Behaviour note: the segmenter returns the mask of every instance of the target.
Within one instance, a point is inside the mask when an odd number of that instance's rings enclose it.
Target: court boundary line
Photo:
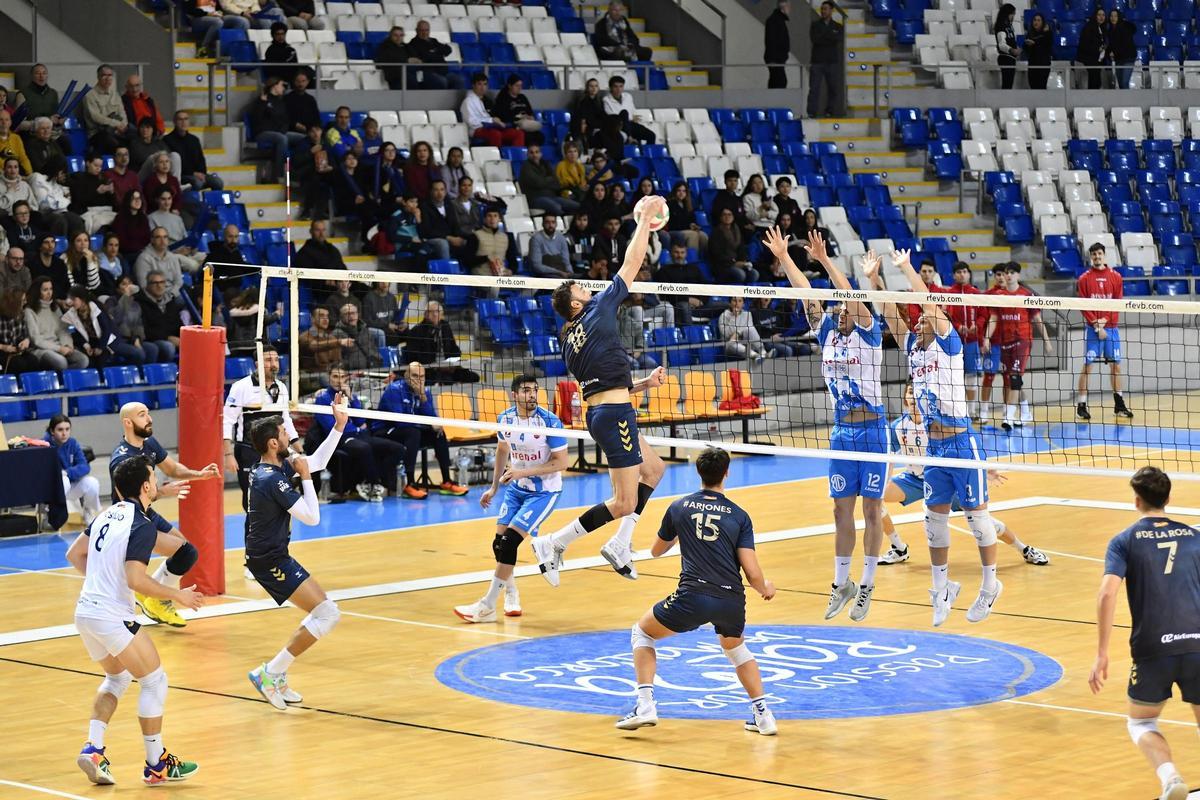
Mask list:
[[[82,796],[31,784],[8,780],[0,779],[0,785],[10,786],[35,792],[73,800],[91,800]]]

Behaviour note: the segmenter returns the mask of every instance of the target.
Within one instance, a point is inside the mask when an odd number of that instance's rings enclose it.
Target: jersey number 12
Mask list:
[[[697,513],[690,516],[695,523],[695,532],[698,538],[704,541],[709,542],[717,540],[720,534],[719,522],[722,516],[715,514],[707,514]]]

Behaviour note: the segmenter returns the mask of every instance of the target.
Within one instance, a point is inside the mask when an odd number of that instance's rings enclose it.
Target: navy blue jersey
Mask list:
[[[599,392],[616,388],[632,388],[632,380],[628,362],[618,331],[617,310],[629,293],[627,285],[619,276],[614,276],[610,285],[587,302],[580,313],[565,325],[561,335],[564,360],[569,370],[578,382],[585,399]]]
[[[291,515],[287,512],[302,496],[292,483],[292,478],[295,473],[290,463],[285,461],[281,467],[261,462],[256,464],[250,471],[245,545],[247,558],[280,558],[287,555],[290,538]]]
[[[719,492],[702,490],[676,500],[665,513],[657,536],[664,541],[672,541],[679,537],[682,560],[680,587],[716,596],[744,595],[737,552],[739,548],[754,548],[753,526],[749,515],[732,501]]]
[[[1184,523],[1161,517],[1145,517],[1110,540],[1105,561],[1105,573],[1124,578],[1133,625],[1130,640],[1132,657],[1136,660],[1186,653],[1200,652],[1200,531]]]
[[[114,449],[110,458],[109,471],[111,480],[117,466],[124,461],[137,456],[143,455],[149,458],[156,467],[168,458],[168,453],[154,437],[150,436],[144,440],[142,447],[135,447],[122,438]],[[173,526],[155,510],[151,508],[146,510],[145,515],[154,525],[157,530],[165,533],[171,531]],[[114,488],[111,499],[114,503],[120,500]]]

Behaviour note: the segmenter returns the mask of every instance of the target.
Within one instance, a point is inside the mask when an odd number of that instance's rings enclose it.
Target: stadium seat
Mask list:
[[[8,401],[0,402],[0,422],[13,422],[32,419],[34,413],[32,403],[24,400],[20,401]],[[0,395],[9,397],[23,394],[16,375],[4,374],[0,376]]]
[[[144,365],[142,369],[147,384],[175,384],[178,378],[178,368],[176,364],[170,363],[150,363]],[[153,390],[154,407],[162,409],[177,407],[177,392],[174,388]],[[307,330],[311,325],[311,319],[306,326],[303,314],[300,321],[300,330]]]
[[[113,409],[113,395],[90,395],[81,397],[71,397],[68,402],[68,415],[73,416],[80,416],[112,413]],[[63,382],[66,392],[75,392],[101,389],[101,381],[99,372],[95,369],[69,369],[63,371]]]
[[[55,393],[61,391],[57,374],[52,371],[36,371],[23,373],[19,376],[22,393],[29,395]],[[31,401],[30,406],[35,419],[47,419],[62,411],[62,402],[57,398],[45,398]]]
[[[128,365],[107,367],[103,369],[104,383],[111,388],[139,386],[145,383],[137,366]],[[118,408],[123,405],[130,402],[139,402],[151,407],[153,401],[152,392],[142,390],[140,391],[119,392],[115,394],[115,403]],[[248,370],[253,368],[253,359],[246,358],[238,360],[250,363],[246,374],[250,374]],[[226,358],[226,375],[229,376],[229,361],[234,360]]]

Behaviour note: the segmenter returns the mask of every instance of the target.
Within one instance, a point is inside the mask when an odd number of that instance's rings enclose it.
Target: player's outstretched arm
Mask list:
[[[767,230],[765,238],[765,244],[770,252],[779,260],[784,269],[792,288],[808,289],[812,288],[809,280],[795,264],[788,251],[791,236],[783,235],[777,227],[773,227]],[[824,313],[820,301],[811,299],[803,301],[810,328],[814,330],[819,327]]]
[[[805,248],[811,257],[821,263],[826,270],[832,285],[839,290],[852,290],[853,288],[848,277],[844,274],[828,254],[827,247],[825,241],[818,231],[813,230],[809,232],[808,243]],[[857,326],[865,328],[871,327],[872,314],[865,304],[859,301],[850,301],[849,306],[850,314],[854,319]]]
[[[907,325],[897,306],[894,302],[879,303],[879,308],[891,334],[898,346],[904,347],[903,336],[908,330]],[[873,290],[886,291],[881,274],[881,260],[871,249],[863,257],[862,266],[864,274]]]
[[[325,439],[312,455],[307,456],[308,467],[311,472],[319,472],[327,466],[337,448],[349,417],[345,411],[347,399],[344,393],[339,392],[334,395],[331,402],[332,413],[335,422],[333,427]]]
[[[1097,630],[1098,638],[1097,655],[1090,673],[1088,683],[1093,693],[1097,693],[1102,689],[1107,678],[1109,645],[1113,626],[1117,596],[1123,579],[1117,575],[1105,574],[1102,579],[1097,599]]]
[[[86,574],[86,565],[87,561],[89,537],[85,533],[80,533],[72,543],[67,552],[66,557],[70,564],[81,574]]]
[[[756,551],[751,548],[737,548],[737,554],[740,565],[750,585],[766,600],[771,600],[775,595],[776,591],[774,585],[765,578],[758,561]]]
[[[928,288],[911,264],[911,250],[901,249],[892,252],[893,262],[908,281],[913,292],[918,293],[928,293]],[[948,335],[951,325],[948,317],[944,311],[937,303],[922,303],[922,313],[935,319],[935,332],[937,336],[942,337]]]
[[[288,513],[296,520],[307,525],[317,525],[320,521],[319,501],[317,497],[308,462],[304,457],[294,459],[293,463],[297,473],[301,480],[302,494],[287,509]]]
[[[646,376],[634,381],[629,393],[633,394],[640,393],[655,388],[662,385],[666,382],[666,371],[664,367],[660,366],[654,369]]]
[[[658,196],[652,196],[646,202],[632,238],[626,251],[623,263],[617,274],[623,280],[627,287],[632,284],[643,264],[648,248],[649,237],[652,233],[649,226],[651,219],[659,214],[665,206],[665,200]]]

